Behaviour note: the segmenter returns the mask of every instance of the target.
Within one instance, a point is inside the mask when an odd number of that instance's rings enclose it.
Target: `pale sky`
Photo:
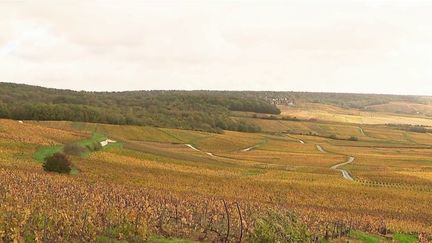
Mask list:
[[[119,90],[180,89],[314,91],[413,94],[432,95],[432,1],[410,0],[259,0],[188,0],[51,0],[0,0],[0,81],[23,83],[59,88],[105,91]]]

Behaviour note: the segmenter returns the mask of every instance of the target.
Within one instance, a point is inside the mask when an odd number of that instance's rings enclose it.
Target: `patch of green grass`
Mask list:
[[[52,146],[48,146],[42,147],[35,152],[32,157],[37,161],[41,163],[45,163],[45,158],[46,158],[53,155],[54,154],[59,152],[63,152],[64,146],[65,145],[56,145]],[[93,133],[91,137],[87,139],[86,139],[76,142],[79,146],[85,149],[85,152],[81,154],[81,157],[85,157],[89,155],[91,153],[90,152],[87,148],[87,146],[91,146],[95,143],[99,143],[107,139],[106,136],[100,133]],[[104,148],[122,148],[122,144],[120,143],[114,143],[108,145]],[[79,170],[75,167],[73,167],[70,173],[70,175],[77,175],[79,174]]]
[[[70,173],[70,175],[78,175],[79,174],[79,170],[75,167],[72,167]]]
[[[416,144],[417,142],[411,138],[411,136],[406,132],[404,132],[403,135],[404,139],[411,143],[412,143]]]
[[[105,236],[97,236],[96,238],[96,242],[111,243],[128,243],[128,241],[123,241],[125,240],[121,241],[122,240],[113,239],[109,237]]]
[[[124,145],[122,144],[124,143],[118,142],[114,143],[110,143],[108,144],[104,147],[103,148],[104,150],[109,149],[122,149]]]
[[[349,236],[360,240],[365,243],[379,243],[384,241],[381,237],[369,234],[359,231],[352,231]]]
[[[105,135],[101,133],[94,133],[93,132],[92,137],[89,138],[84,140],[78,141],[77,144],[85,148],[86,146],[91,145],[95,143],[98,143],[107,139]]]
[[[90,146],[94,145],[95,143],[99,143],[107,139],[107,138],[104,134],[94,132],[91,137],[87,139],[82,140],[77,142],[77,144],[85,149],[85,152],[81,154],[81,157],[87,157],[90,155],[91,151],[89,151],[87,147]]]
[[[63,145],[53,145],[55,146],[50,146],[42,147],[36,151],[33,155],[33,159],[41,163],[44,163],[46,158],[53,155],[54,154],[63,151]]]
[[[150,243],[197,243],[197,241],[186,240],[182,239],[174,238],[166,238],[159,236],[153,236],[147,241]]]
[[[64,147],[64,145],[55,145],[53,146],[46,146],[42,147],[36,151],[33,155],[33,159],[37,160],[39,162],[43,163],[45,162],[45,158],[51,156],[56,153],[58,152],[62,152]],[[106,139],[105,135],[98,133],[94,133],[91,138],[82,140],[77,142],[77,144],[84,148],[88,145],[95,144],[93,143],[98,143]]]
[[[413,243],[418,242],[418,238],[412,235],[401,233],[395,233],[394,235],[394,239],[396,242],[403,243]]]

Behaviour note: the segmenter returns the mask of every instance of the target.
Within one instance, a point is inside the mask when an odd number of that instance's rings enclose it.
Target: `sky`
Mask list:
[[[95,91],[145,90],[159,89],[254,90],[340,92],[432,95],[432,1],[414,0],[211,0],[0,0],[0,81],[32,84],[48,87]]]

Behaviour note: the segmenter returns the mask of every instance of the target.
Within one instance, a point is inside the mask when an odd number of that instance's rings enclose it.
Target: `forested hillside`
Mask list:
[[[117,124],[144,125],[218,132],[226,130],[255,132],[261,130],[258,126],[250,124],[240,120],[231,118],[231,111],[245,111],[257,113],[280,114],[280,110],[275,105],[293,105],[301,103],[318,103],[335,105],[346,108],[363,109],[373,111],[378,108],[399,113],[414,113],[424,107],[415,107],[410,110],[400,105],[395,108],[385,104],[394,104],[394,102],[406,102],[410,104],[430,104],[431,97],[367,94],[351,94],[296,92],[248,91],[137,91],[115,92],[90,92],[53,89],[20,84],[6,83],[0,83],[0,117],[24,120],[63,120]]]
[[[263,99],[250,96],[240,96],[235,93],[225,92],[195,91],[141,91],[119,92],[89,92],[52,89],[19,84],[5,83],[0,83],[0,117],[24,120],[63,120],[119,124],[146,125],[161,127],[170,127],[217,132],[224,130],[247,131],[251,132],[259,131],[259,127],[231,119],[229,111],[249,111],[259,113],[279,114],[281,110]]]

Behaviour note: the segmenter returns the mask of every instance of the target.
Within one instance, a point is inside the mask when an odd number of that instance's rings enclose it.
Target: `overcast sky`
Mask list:
[[[230,1],[188,0],[98,0],[0,0],[0,81],[34,84],[43,86],[81,90],[190,89],[243,90],[283,90],[414,94],[432,95],[432,1],[410,0],[282,0],[234,0]]]

